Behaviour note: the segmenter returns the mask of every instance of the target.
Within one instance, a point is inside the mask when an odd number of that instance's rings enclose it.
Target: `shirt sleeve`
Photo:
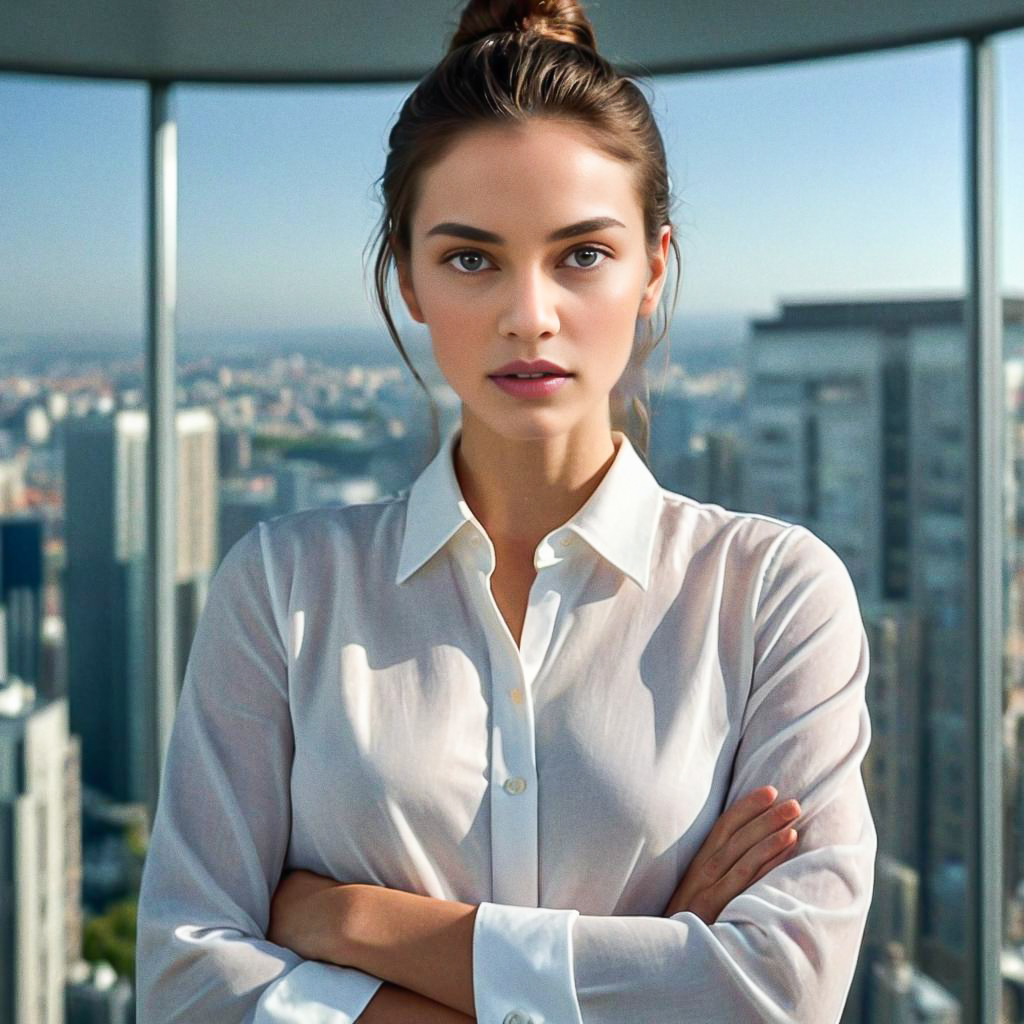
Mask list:
[[[355,969],[306,959],[266,939],[271,900],[281,876],[291,829],[290,775],[294,745],[287,691],[287,656],[282,633],[277,624],[264,565],[265,523],[257,524],[228,551],[214,575],[193,640],[160,783],[159,797],[139,892],[136,950],[136,1019],[148,1023],[266,1024],[299,1021],[315,1024],[348,1024],[358,1018],[383,981]]]
[[[725,807],[762,785],[775,785],[782,799],[796,798],[801,806],[796,852],[727,904],[710,927],[688,910],[671,916],[588,916],[571,909],[531,908],[482,903],[475,918],[473,945],[475,1008],[479,1024],[619,1024],[626,1019],[652,1024],[837,1024],[851,987],[873,891],[877,837],[860,770],[872,734],[865,695],[870,653],[854,585],[841,558],[803,525],[791,525],[780,535],[757,600],[752,629],[741,640],[753,650],[752,678]]]

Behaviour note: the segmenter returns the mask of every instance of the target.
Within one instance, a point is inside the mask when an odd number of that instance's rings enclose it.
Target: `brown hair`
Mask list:
[[[376,233],[375,288],[377,301],[392,338],[430,403],[435,455],[441,443],[437,412],[432,395],[406,354],[391,316],[387,295],[388,273],[397,255],[406,261],[410,252],[410,225],[424,171],[441,160],[469,128],[499,123],[520,124],[535,116],[564,121],[583,129],[595,146],[632,168],[636,194],[642,207],[645,239],[649,254],[657,252],[662,225],[670,224],[671,188],[662,138],[647,98],[630,75],[621,74],[597,52],[595,32],[577,0],[469,0],[441,62],[420,81],[406,100],[388,137],[389,151],[379,183],[384,209]],[[667,332],[672,311],[656,339],[647,317],[645,338],[635,342],[628,366],[611,394],[610,414],[613,428],[623,431],[646,460],[650,434],[649,391],[644,363]],[[680,265],[680,251],[673,229],[671,243]],[[680,278],[677,274],[672,306],[674,312]]]

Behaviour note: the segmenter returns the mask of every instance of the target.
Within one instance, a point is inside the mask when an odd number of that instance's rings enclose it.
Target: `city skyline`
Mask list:
[[[889,295],[952,295],[964,289],[964,43],[944,42],[826,60],[646,80],[666,145],[677,202],[673,212],[683,259],[677,318],[741,320],[774,314],[783,299],[871,298]],[[366,331],[392,347],[365,290],[363,255],[379,212],[373,185],[383,166],[387,131],[413,82],[386,86],[294,86],[180,85],[172,91],[179,143],[178,338],[263,332]],[[147,92],[144,83],[6,74],[0,76],[0,128],[7,155],[0,172],[0,258],[8,270],[0,284],[0,342],[31,338],[145,337],[145,177]],[[1024,170],[1024,120],[1011,114],[1024,108],[1024,31],[997,40],[1001,288],[1006,295],[1024,292],[1024,194],[1011,186]],[[416,330],[393,290],[393,310],[403,337]]]

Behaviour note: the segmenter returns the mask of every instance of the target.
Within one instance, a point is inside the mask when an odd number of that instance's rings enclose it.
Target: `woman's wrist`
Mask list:
[[[339,922],[331,929],[333,962],[359,970],[470,1016],[474,1013],[472,946],[476,905],[433,898],[379,886],[355,884],[339,887],[339,902],[333,912]]]
[[[359,967],[358,942],[363,921],[372,920],[372,915],[365,917],[367,903],[372,899],[370,892],[374,887],[361,884],[339,884],[334,894],[333,926],[330,932],[330,945],[325,959],[339,966]]]
[[[406,1024],[413,1020],[419,1024],[468,1024],[476,1019],[426,997],[388,982],[384,982],[359,1016],[359,1024]]]

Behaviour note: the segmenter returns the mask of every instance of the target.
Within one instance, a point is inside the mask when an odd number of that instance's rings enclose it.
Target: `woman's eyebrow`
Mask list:
[[[437,235],[448,235],[475,241],[501,245],[505,244],[505,239],[495,233],[460,223],[447,221],[436,225],[426,233],[426,237]],[[623,223],[609,216],[603,216],[583,220],[556,230],[547,236],[546,242],[553,242],[572,237],[597,231],[610,227],[626,227]]]

